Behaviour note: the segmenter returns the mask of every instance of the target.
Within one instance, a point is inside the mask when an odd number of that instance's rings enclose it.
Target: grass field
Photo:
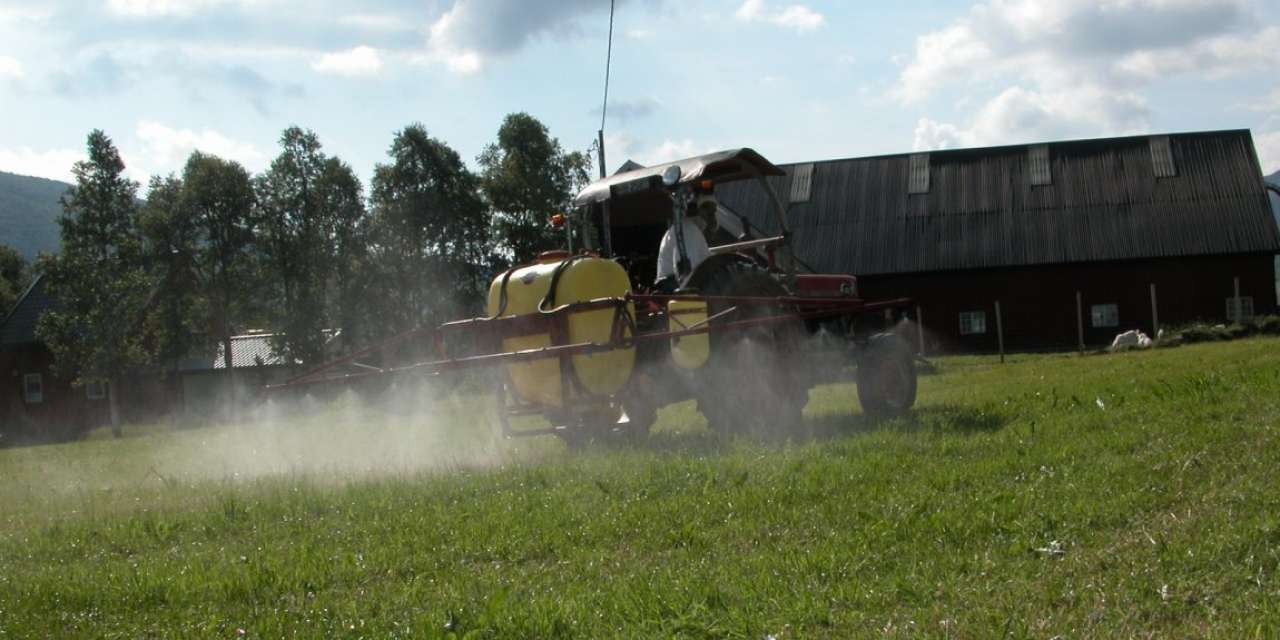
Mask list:
[[[712,438],[687,404],[663,410],[657,433],[646,446],[567,452],[555,440],[498,441],[476,403],[419,398],[374,410],[347,399],[304,411],[268,411],[253,425],[171,432],[145,428],[126,438],[0,451],[0,638],[17,637],[621,637],[762,638],[927,637],[1180,637],[1267,638],[1280,636],[1280,339],[1254,339],[1110,356],[1015,356],[1003,367],[989,358],[943,358],[936,374],[922,378],[918,410],[912,419],[876,424],[862,420],[850,385],[815,389],[805,417],[821,435],[811,442],[769,446]]]

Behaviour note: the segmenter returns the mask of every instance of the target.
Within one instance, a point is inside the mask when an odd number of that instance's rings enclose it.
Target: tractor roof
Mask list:
[[[754,177],[758,174],[766,176],[784,176],[786,173],[749,147],[711,153],[657,165],[619,173],[597,180],[586,187],[578,194],[573,203],[575,207],[598,203],[615,197],[635,195],[662,189],[662,175],[671,166],[680,166],[680,185],[708,179],[718,183],[729,182]]]

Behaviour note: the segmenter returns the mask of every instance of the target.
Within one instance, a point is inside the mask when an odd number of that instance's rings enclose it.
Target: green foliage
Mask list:
[[[852,384],[814,389],[805,418],[825,439],[776,447],[712,438],[688,403],[665,410],[648,445],[567,454],[554,438],[495,442],[483,416],[490,398],[429,403],[401,413],[344,400],[317,413],[239,427],[0,451],[0,559],[0,635],[79,637],[309,637],[646,637],[750,638],[951,637],[1275,637],[1279,631],[1280,508],[1280,339],[1255,339],[1112,356],[1013,355],[1003,367],[987,356],[937,359],[938,374],[922,380],[920,407],[910,419],[874,424],[859,414]]]
[[[151,361],[151,341],[146,338],[144,318],[154,283],[145,270],[138,228],[137,184],[123,176],[124,164],[111,140],[98,129],[88,135],[88,160],[75,164],[76,185],[62,198],[64,213],[59,219],[62,247],[60,254],[41,257],[40,270],[48,277],[50,290],[60,304],[56,310],[45,313],[38,323],[37,334],[54,354],[57,371],[63,376],[112,380]]]
[[[319,182],[318,191],[327,228],[324,234],[328,242],[326,259],[331,267],[328,284],[328,314],[341,332],[342,345],[348,350],[365,345],[373,319],[370,291],[372,275],[369,263],[369,222],[363,196],[363,187],[351,167],[337,158],[330,157],[325,160]]]
[[[30,280],[29,266],[21,254],[12,247],[0,244],[0,320],[6,315],[18,298],[26,288]]]
[[[589,180],[590,158],[581,152],[565,152],[540,121],[525,113],[515,113],[507,116],[499,129],[497,142],[486,147],[477,160],[482,168],[483,190],[493,209],[493,225],[497,241],[516,263],[529,261],[538,253],[563,244],[560,232],[551,227],[549,220],[552,215],[565,212],[576,192]]]
[[[372,184],[371,202],[374,213],[372,237],[382,320],[382,334],[391,334],[410,328],[438,323],[463,310],[475,310],[493,266],[487,210],[479,194],[479,182],[451,147],[430,136],[421,125],[412,125],[397,133],[389,151],[391,163],[377,165]]]
[[[62,210],[59,201],[61,197],[71,185],[58,181],[9,173],[0,171],[0,243],[10,245],[29,260],[34,259],[39,252],[54,252],[58,249],[59,232],[56,220]]]
[[[316,134],[293,126],[280,135],[280,154],[255,182],[260,221],[265,239],[261,254],[271,287],[267,298],[276,302],[269,309],[269,320],[284,336],[276,346],[290,359],[314,364],[325,359],[326,330],[353,319],[356,285],[351,276],[362,256],[355,232],[364,213],[361,203],[360,185],[348,166],[325,156]],[[333,292],[336,281],[338,289],[341,311],[334,313]]]

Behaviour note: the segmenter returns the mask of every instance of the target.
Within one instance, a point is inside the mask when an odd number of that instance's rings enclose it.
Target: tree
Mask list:
[[[560,245],[559,233],[550,226],[549,218],[556,213],[565,211],[577,189],[588,181],[590,161],[586,154],[575,152],[566,153],[541,122],[526,113],[515,113],[507,116],[499,129],[497,142],[486,147],[477,160],[481,166],[483,191],[494,210],[493,222],[496,239],[517,263],[531,260],[538,252]]]
[[[480,305],[493,257],[490,248],[489,221],[478,178],[467,169],[460,156],[446,144],[429,136],[424,127],[414,124],[397,133],[389,151],[391,163],[377,165],[372,184],[373,240],[381,297],[385,306],[383,334],[433,324],[449,314]]]
[[[5,317],[29,283],[29,271],[27,262],[17,250],[7,245],[0,245],[0,320]]]
[[[336,158],[329,158],[324,161],[317,188],[326,228],[324,232],[329,251],[327,262],[331,267],[328,302],[328,315],[337,322],[343,344],[349,348],[362,344],[368,321],[368,224],[361,183],[350,166]]]
[[[329,252],[324,232],[330,227],[323,218],[322,202],[318,187],[326,162],[318,137],[312,132],[290,126],[280,137],[281,151],[270,167],[255,183],[259,215],[265,242],[261,253],[274,290],[267,293],[277,302],[268,305],[268,316],[283,335],[275,346],[287,359],[314,364],[323,360],[326,323],[324,288],[330,266],[326,260]]]
[[[104,380],[109,383],[110,418],[114,433],[119,434],[118,382],[128,373],[151,360],[151,345],[142,328],[152,283],[144,268],[138,231],[137,183],[122,176],[125,166],[114,144],[101,130],[93,130],[87,138],[88,159],[73,165],[75,184],[61,200],[64,212],[59,218],[61,253],[42,258],[41,268],[49,279],[50,291],[59,302],[58,310],[46,312],[37,323],[37,334],[53,353],[59,374],[78,376],[79,381]]]
[[[148,317],[149,326],[156,340],[156,357],[159,362],[174,369],[202,343],[202,337],[207,334],[208,303],[204,281],[199,277],[194,258],[200,247],[199,236],[195,221],[183,204],[183,181],[171,175],[152,178],[140,217],[144,256],[150,273],[156,284],[155,303]]]
[[[231,335],[249,304],[243,293],[252,288],[249,284],[251,271],[250,250],[254,237],[253,209],[255,196],[249,173],[238,163],[198,152],[191,155],[184,168],[181,205],[195,228],[197,245],[193,253],[194,262],[209,300],[209,326],[221,342],[227,370],[232,371]]]

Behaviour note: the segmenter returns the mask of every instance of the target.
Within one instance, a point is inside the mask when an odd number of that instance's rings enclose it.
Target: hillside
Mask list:
[[[28,259],[33,259],[39,251],[53,252],[57,250],[59,243],[59,234],[56,218],[61,213],[60,196],[71,186],[66,183],[47,179],[0,172],[0,244],[6,244],[14,247]]]

